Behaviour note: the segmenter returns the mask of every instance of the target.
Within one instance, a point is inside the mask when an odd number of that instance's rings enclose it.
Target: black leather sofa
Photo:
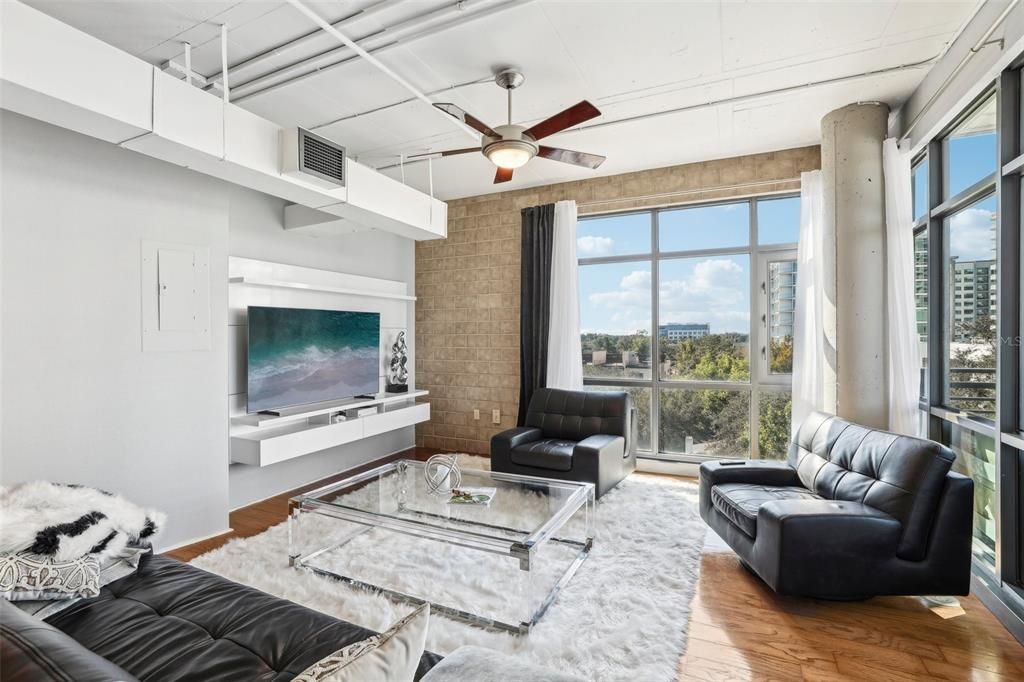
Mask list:
[[[216,682],[261,680],[279,682],[290,680],[308,667],[338,649],[371,636],[374,632],[165,557],[150,555],[142,557],[138,571],[103,588],[99,596],[79,602],[41,622],[2,600],[2,657],[3,681],[74,680],[78,682],[121,680]],[[437,654],[423,653],[417,675],[417,680],[442,659]]]
[[[700,466],[700,515],[739,556],[742,562],[778,593],[830,599],[859,599],[882,595],[967,595],[969,590],[971,564],[973,481],[950,470],[956,456],[947,448],[931,441],[873,430],[824,413],[814,413],[802,422],[785,462],[760,460],[707,462]]]
[[[535,392],[528,406],[525,425],[496,434],[491,441],[491,469],[498,472],[594,483],[596,497],[600,497],[636,469],[636,427],[630,395],[624,391],[591,392],[543,388]]]

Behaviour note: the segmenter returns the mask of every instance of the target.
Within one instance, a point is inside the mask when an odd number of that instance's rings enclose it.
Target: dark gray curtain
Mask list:
[[[550,291],[553,239],[554,203],[522,209],[521,286],[520,355],[521,362],[518,425],[524,425],[529,402],[535,390],[544,387],[546,383],[550,313]]]

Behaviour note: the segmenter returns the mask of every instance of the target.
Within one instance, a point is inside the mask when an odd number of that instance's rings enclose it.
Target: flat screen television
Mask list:
[[[247,385],[247,409],[249,413],[279,410],[283,408],[368,394],[376,394],[379,390],[380,362],[380,313],[250,306],[248,312]]]

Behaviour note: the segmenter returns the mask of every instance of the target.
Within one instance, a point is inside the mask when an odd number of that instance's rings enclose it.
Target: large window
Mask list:
[[[688,461],[708,457],[786,457],[790,432],[792,345],[796,283],[796,247],[800,217],[799,196],[777,196],[583,218],[578,223],[577,247],[580,260],[581,325],[584,379],[588,390],[628,389],[638,408],[641,451],[645,456]]]
[[[1021,177],[1024,161],[1018,142],[1021,136],[1020,72],[1008,69],[993,88],[959,116],[946,131],[924,147],[913,168],[914,243],[917,334],[922,350],[921,404],[928,437],[945,442],[956,454],[955,470],[974,479],[975,489],[973,526],[975,571],[992,595],[1018,614],[1024,614],[1024,542],[1021,495],[1024,478],[1024,378],[1021,359],[1022,282],[1020,265],[1024,255],[1021,237]]]

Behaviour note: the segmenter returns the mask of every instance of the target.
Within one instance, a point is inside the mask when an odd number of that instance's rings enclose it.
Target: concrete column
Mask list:
[[[836,355],[829,360],[835,375],[834,407],[837,414],[868,427],[888,428],[885,334],[886,329],[884,237],[885,211],[882,157],[882,143],[886,135],[889,107],[883,103],[857,103],[836,110],[823,117],[821,151],[825,225],[835,225],[834,245],[826,244],[826,255],[834,248],[833,272],[826,271],[826,288],[834,282],[832,295],[834,319],[826,311],[825,332]]]

